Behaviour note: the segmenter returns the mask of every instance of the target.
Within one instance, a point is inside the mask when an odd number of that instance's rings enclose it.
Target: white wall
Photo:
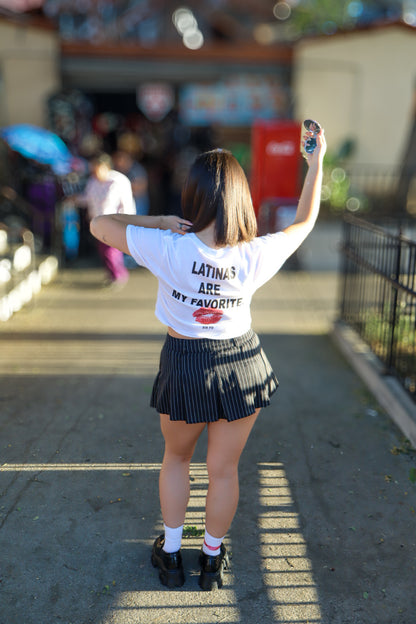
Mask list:
[[[48,96],[60,89],[59,62],[59,41],[57,35],[54,31],[32,27],[24,27],[5,21],[0,21],[0,73],[1,77],[0,104],[0,125],[7,125],[18,123],[32,123],[36,125],[45,125],[45,103]]]
[[[357,149],[353,162],[358,163],[392,166],[398,164],[402,158],[412,120],[413,94],[416,87],[416,29],[399,25],[389,25],[382,28],[304,40],[297,45],[295,52],[294,75],[294,90],[296,118],[300,120],[311,117],[321,121],[326,131],[329,150],[336,150],[345,139],[352,138],[357,140]]]

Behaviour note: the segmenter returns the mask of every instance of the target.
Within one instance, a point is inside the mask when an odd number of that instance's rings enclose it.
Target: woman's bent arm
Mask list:
[[[129,254],[126,237],[126,231],[127,225],[133,225],[148,228],[153,228],[166,230],[170,229],[173,233],[185,234],[188,227],[193,225],[188,221],[173,215],[166,216],[162,215],[156,216],[144,215],[112,214],[98,216],[93,219],[90,224],[90,230],[93,236],[102,242],[123,252]]]

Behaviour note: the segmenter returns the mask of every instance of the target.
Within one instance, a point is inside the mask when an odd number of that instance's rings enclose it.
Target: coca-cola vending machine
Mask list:
[[[259,230],[275,231],[289,224],[296,211],[296,207],[300,192],[300,182],[303,159],[300,152],[301,124],[291,121],[265,121],[259,120],[253,124],[251,145],[252,149],[252,160],[250,185],[254,208],[259,222]]]

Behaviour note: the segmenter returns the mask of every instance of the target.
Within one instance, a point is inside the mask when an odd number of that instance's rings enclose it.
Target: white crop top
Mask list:
[[[286,234],[280,232],[259,237],[248,243],[216,249],[207,246],[193,233],[182,235],[173,233],[169,230],[164,230],[128,225],[126,235],[129,252],[137,263],[148,268],[157,278],[159,285],[155,311],[156,317],[164,324],[186,337],[218,339],[239,337],[251,328],[250,304],[253,293],[276,273],[293,250]]]

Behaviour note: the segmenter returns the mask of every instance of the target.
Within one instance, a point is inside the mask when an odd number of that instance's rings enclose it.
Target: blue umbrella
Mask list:
[[[28,124],[17,124],[6,127],[0,130],[0,136],[5,140],[12,150],[19,152],[22,155],[43,164],[50,165],[55,174],[64,175],[70,172],[72,167],[73,156],[63,141],[55,134],[45,129]]]

